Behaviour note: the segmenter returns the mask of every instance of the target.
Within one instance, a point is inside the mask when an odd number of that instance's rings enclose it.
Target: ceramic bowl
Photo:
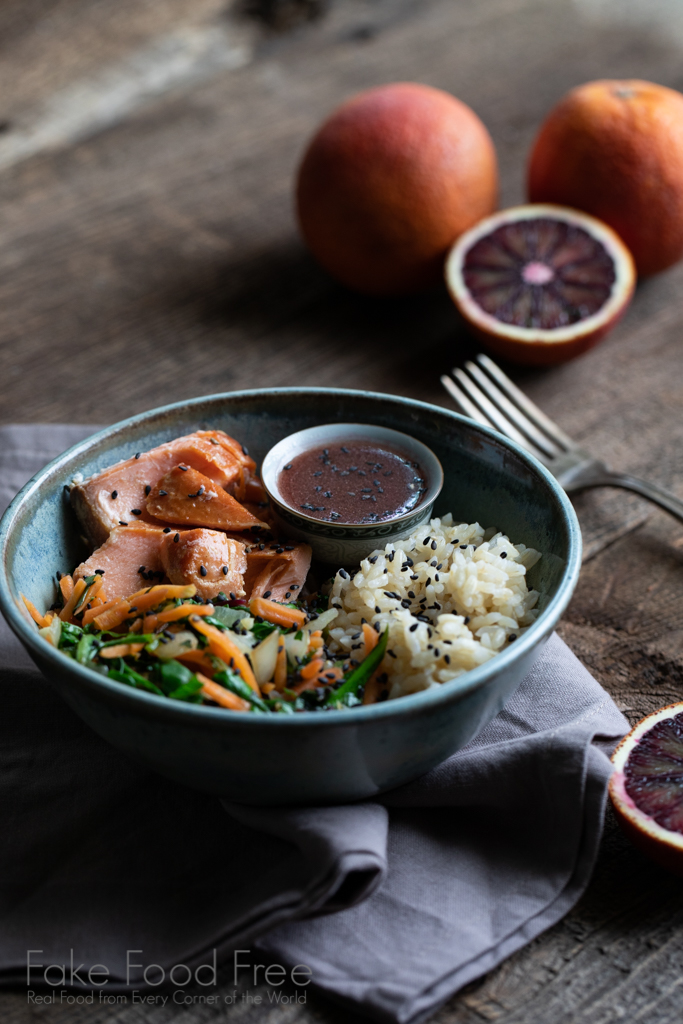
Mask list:
[[[292,388],[241,392],[204,398],[151,411],[105,429],[68,450],[36,475],[17,496],[0,522],[0,608],[33,659],[71,707],[104,738],[135,759],[184,784],[246,804],[315,804],[350,801],[373,796],[421,775],[467,743],[500,710],[529,671],[568,602],[578,578],[581,556],[580,530],[572,506],[552,475],[516,444],[460,415],[428,404],[385,395],[333,389]],[[72,661],[43,641],[19,600],[22,592],[41,609],[55,600],[55,572],[73,567],[86,553],[64,488],[78,471],[87,476],[143,449],[209,425],[223,429],[246,444],[259,463],[276,442],[301,429],[333,421],[375,424],[409,433],[432,449],[445,470],[444,488],[435,506],[436,515],[450,511],[461,521],[499,527],[515,541],[538,548],[544,555],[529,574],[529,583],[541,592],[539,618],[517,641],[487,663],[443,686],[393,701],[339,711],[278,716],[231,714],[221,709],[175,702],[118,684]]]
[[[261,477],[280,530],[291,538],[311,544],[314,559],[333,566],[355,566],[376,548],[406,537],[430,518],[436,499],[443,488],[443,471],[440,463],[429,447],[405,433],[372,424],[336,423],[308,428],[285,437],[267,453],[261,468]],[[335,447],[345,443],[369,441],[404,455],[418,464],[426,483],[426,489],[416,506],[400,516],[370,524],[330,523],[310,516],[288,503],[280,490],[279,479],[282,468],[304,451],[323,446]]]

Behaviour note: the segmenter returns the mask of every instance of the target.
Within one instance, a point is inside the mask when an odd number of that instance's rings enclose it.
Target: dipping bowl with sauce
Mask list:
[[[355,565],[375,548],[399,540],[430,519],[434,503],[443,486],[443,471],[439,460],[426,445],[399,431],[364,423],[337,423],[312,427],[290,435],[273,447],[263,461],[261,473],[264,487],[269,497],[273,514],[280,529],[291,537],[309,543],[317,560],[338,565]]]

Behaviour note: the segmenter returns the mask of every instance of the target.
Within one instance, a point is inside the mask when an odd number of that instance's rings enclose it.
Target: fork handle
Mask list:
[[[606,471],[590,478],[582,480],[577,480],[571,490],[576,491],[594,487],[603,486],[618,487],[632,491],[648,499],[678,519],[683,522],[683,501],[656,485],[630,475],[610,471]]]

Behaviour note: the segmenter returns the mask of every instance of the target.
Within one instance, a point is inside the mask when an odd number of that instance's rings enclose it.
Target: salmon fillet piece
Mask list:
[[[255,467],[253,460],[245,454],[237,441],[220,431],[199,431],[179,438],[110,467],[71,488],[71,503],[90,541],[95,545],[102,544],[112,530],[122,523],[147,522],[158,524],[146,511],[148,488],[153,488],[172,469],[180,464],[186,465],[202,473],[221,487],[245,493]]]
[[[215,597],[221,591],[239,598],[244,597],[243,575],[247,568],[246,549],[243,543],[227,536],[219,531],[201,528],[163,535],[160,557],[163,567],[172,584],[194,584],[197,589],[197,596],[205,601]]]
[[[296,545],[292,551],[273,556],[267,561],[258,575],[249,579],[250,585],[249,600],[267,595],[271,600],[282,601],[297,598],[304,584],[310,568],[312,550],[309,545],[301,543]],[[250,552],[253,564],[253,553]]]
[[[146,579],[153,583],[163,582],[166,575],[161,558],[161,548],[165,535],[161,526],[152,526],[142,523],[123,527],[115,527],[105,542],[89,558],[76,568],[73,574],[74,580],[95,574],[97,570],[104,570],[103,593],[108,601],[118,597],[127,597],[144,587]]]
[[[235,531],[247,530],[253,527],[266,527],[263,523],[244,507],[231,495],[207,476],[191,468],[175,467],[160,480],[147,497],[146,512],[152,517],[163,522],[218,530]]]

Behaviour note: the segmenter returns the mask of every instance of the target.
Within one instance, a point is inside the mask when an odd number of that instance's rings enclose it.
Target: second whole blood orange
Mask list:
[[[548,115],[536,138],[530,157],[528,172],[528,196],[532,203],[555,203],[580,209],[602,220],[616,231],[631,251],[639,274],[648,275],[665,269],[683,257],[683,95],[675,90],[642,80],[600,80],[572,89]]]
[[[343,284],[367,294],[385,295],[419,291],[440,282],[444,257],[456,237],[496,208],[498,187],[497,161],[491,137],[477,115],[466,105],[445,91],[414,83],[397,83],[370,89],[347,101],[329,116],[313,138],[303,158],[297,181],[297,211],[303,237],[322,266]]]

